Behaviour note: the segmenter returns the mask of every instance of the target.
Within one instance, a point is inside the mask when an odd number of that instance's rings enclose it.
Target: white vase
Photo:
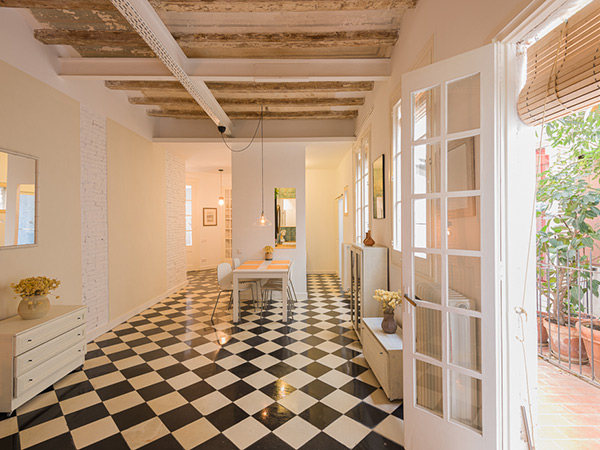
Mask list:
[[[21,318],[26,320],[37,319],[45,316],[48,312],[50,308],[50,303],[47,295],[34,295],[32,296],[22,297],[22,298],[18,306],[18,313]]]

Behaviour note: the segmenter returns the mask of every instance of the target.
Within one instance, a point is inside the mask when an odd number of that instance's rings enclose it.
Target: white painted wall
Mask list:
[[[30,25],[34,18],[25,19],[30,13],[26,10],[10,8],[0,8],[0,60],[4,61],[84,104],[90,107],[95,111],[120,123],[148,139],[152,139],[155,120],[146,115],[146,109],[130,104],[127,99],[128,93],[123,91],[113,91],[105,87],[103,80],[64,79],[56,75],[59,71],[56,47],[42,44],[33,37],[33,30]]]
[[[195,189],[193,193],[193,209],[192,238],[193,246],[192,251],[196,260],[192,264],[188,261],[188,270],[198,270],[216,267],[219,263],[224,261],[225,243],[225,206],[218,206],[218,200],[220,193],[220,177],[218,172],[212,173],[186,172],[186,184],[192,182]],[[217,208],[217,226],[203,226],[203,208]],[[225,196],[225,189],[231,189],[231,173],[223,173],[223,196]]]
[[[264,187],[265,213],[268,219],[274,221],[274,188],[296,188],[297,222],[297,235],[296,249],[275,249],[274,259],[294,259],[293,281],[298,295],[306,295],[306,235],[305,144],[297,143],[264,143]],[[265,258],[262,249],[265,245],[275,246],[274,226],[264,228],[252,226],[261,213],[261,159],[260,144],[256,143],[244,152],[234,153],[232,157],[233,191],[233,257],[243,260]],[[269,125],[265,124],[265,133],[269,132]]]
[[[38,188],[39,192],[37,246],[25,248],[0,249],[0,320],[16,314],[17,302],[9,285],[27,277],[41,275],[60,279],[62,283],[56,292],[61,298],[51,303],[72,304],[82,304],[81,273],[81,213],[80,204],[79,103],[11,66],[0,61],[0,140],[0,148],[32,155],[39,158]]]
[[[336,169],[329,169],[319,170],[306,170],[306,232],[307,254],[307,273],[335,273],[337,268],[336,232],[337,228],[336,219],[337,202],[335,198],[339,195],[336,191]]]

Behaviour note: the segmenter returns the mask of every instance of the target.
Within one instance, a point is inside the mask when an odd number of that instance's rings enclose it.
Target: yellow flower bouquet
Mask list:
[[[17,309],[18,314],[24,319],[37,319],[46,315],[50,308],[50,303],[47,296],[60,285],[60,281],[43,276],[24,278],[16,284],[12,283],[11,288],[21,299]],[[54,297],[58,299],[59,295]]]
[[[57,289],[60,284],[60,280],[53,279],[43,276],[25,278],[16,283],[12,283],[11,287],[13,290],[19,297],[24,298],[36,295],[47,295],[54,290]],[[56,298],[60,298],[57,295]]]
[[[272,246],[268,245],[264,247],[263,250],[266,253],[272,253],[274,252],[274,248]]]
[[[377,289],[375,292],[374,299],[381,303],[384,313],[388,314],[393,313],[396,307],[402,304],[402,298],[399,292],[388,291],[381,289]]]

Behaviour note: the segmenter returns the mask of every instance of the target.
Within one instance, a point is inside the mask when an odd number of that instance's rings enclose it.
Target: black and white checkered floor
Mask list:
[[[281,303],[275,303],[261,320],[249,303],[243,307],[243,323],[234,326],[225,300],[218,309],[214,327],[209,320],[218,290],[215,270],[190,273],[188,287],[90,343],[84,370],[72,373],[18,409],[13,417],[0,421],[0,449],[107,449],[111,450],[130,449],[312,449],[400,449],[403,441],[403,415],[401,402],[389,402],[362,356],[360,344],[350,326],[348,304],[336,277],[327,275],[308,276],[309,301],[298,301],[292,323],[287,326],[281,323]]]

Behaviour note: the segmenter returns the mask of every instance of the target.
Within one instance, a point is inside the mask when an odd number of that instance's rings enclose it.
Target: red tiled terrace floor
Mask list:
[[[600,450],[600,389],[578,378],[543,360],[538,359],[538,429],[536,445],[536,450],[589,450]]]

